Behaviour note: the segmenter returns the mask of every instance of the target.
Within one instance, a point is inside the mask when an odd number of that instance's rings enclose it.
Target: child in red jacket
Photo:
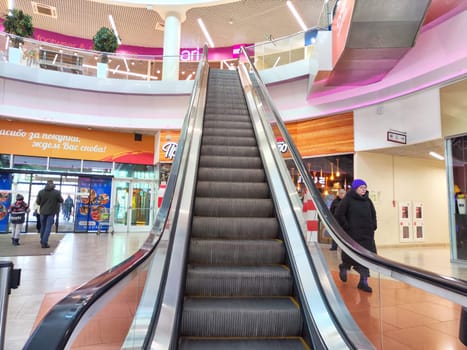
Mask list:
[[[17,194],[16,198],[16,202],[10,206],[9,210],[10,216],[10,220],[12,224],[12,244],[15,246],[20,245],[19,240],[19,236],[21,232],[23,224],[25,221],[25,216],[29,209],[28,204],[24,201],[24,197],[20,194]]]

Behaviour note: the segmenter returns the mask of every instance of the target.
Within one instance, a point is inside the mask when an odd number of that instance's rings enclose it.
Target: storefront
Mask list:
[[[9,229],[9,217],[7,211],[12,199],[17,193],[21,193],[30,205],[31,210],[28,214],[24,229],[28,232],[36,232],[36,218],[33,214],[37,194],[45,185],[48,179],[53,181],[65,200],[58,213],[55,225],[55,232],[121,232],[148,231],[152,225],[157,207],[157,193],[159,174],[158,167],[154,166],[154,136],[100,131],[96,131],[31,123],[0,121],[0,141],[2,145],[2,154],[0,154],[0,233],[7,233]]]

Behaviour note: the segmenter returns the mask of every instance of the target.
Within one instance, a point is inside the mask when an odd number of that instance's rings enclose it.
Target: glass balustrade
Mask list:
[[[140,55],[117,53],[105,54],[101,52],[71,47],[25,38],[17,53],[16,62],[10,51],[10,41],[8,33],[0,33],[0,62],[15,63],[34,68],[87,76],[98,76],[99,66],[104,55],[107,55],[106,77],[112,79],[157,81],[162,79],[164,59],[163,55]],[[304,31],[286,37],[270,40],[247,47],[253,58],[258,71],[269,69],[299,61],[308,60],[314,50],[314,45],[305,46]],[[199,55],[186,56],[181,54],[179,62],[179,80],[191,80],[195,79]],[[237,65],[237,58],[228,58],[209,61],[212,68],[231,69]]]

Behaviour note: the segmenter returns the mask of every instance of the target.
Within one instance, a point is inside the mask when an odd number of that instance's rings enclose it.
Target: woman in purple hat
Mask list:
[[[351,189],[342,200],[336,212],[336,218],[339,223],[352,239],[371,252],[376,253],[376,246],[374,238],[374,232],[377,228],[377,221],[375,208],[369,196],[366,182],[360,179],[355,179],[352,183]],[[366,292],[372,293],[372,288],[368,285],[369,269],[350,258],[346,253],[342,252],[341,255],[342,262],[339,266],[339,277],[343,282],[347,282],[347,271],[353,266],[356,271],[360,274],[360,279],[358,288]]]

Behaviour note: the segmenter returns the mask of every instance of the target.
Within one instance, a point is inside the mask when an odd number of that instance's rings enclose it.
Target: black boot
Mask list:
[[[19,240],[19,238],[16,238],[15,240],[15,244],[16,246],[20,245]]]
[[[361,274],[359,283],[357,287],[362,290],[369,293],[372,293],[372,289],[368,284],[368,277],[366,276],[362,276]]]
[[[346,282],[347,280],[347,268],[342,264],[340,264],[339,267],[339,276],[342,282]]]

